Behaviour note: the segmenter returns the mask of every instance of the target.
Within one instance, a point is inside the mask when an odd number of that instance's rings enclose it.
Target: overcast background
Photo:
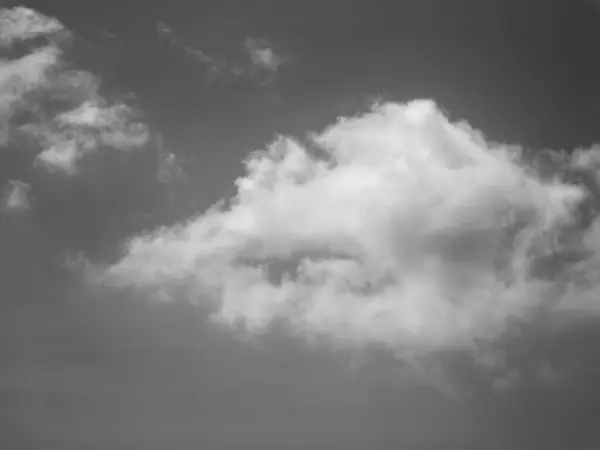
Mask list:
[[[89,288],[65,266],[66,255],[80,252],[99,261],[113,261],[121,240],[132,234],[180,221],[235,193],[234,180],[245,172],[241,162],[251,150],[263,148],[279,133],[302,136],[333,123],[338,116],[364,112],[375,98],[401,102],[430,97],[452,118],[464,119],[494,141],[519,144],[534,150],[587,147],[600,140],[600,12],[590,0],[543,1],[343,1],[313,2],[269,1],[85,1],[49,0],[19,3],[59,20],[74,36],[64,57],[74,66],[100,76],[103,95],[132,103],[153,132],[146,153],[101,157],[81,176],[69,177],[43,173],[15,148],[0,151],[0,186],[18,179],[32,187],[26,212],[2,214],[0,221],[0,442],[5,449],[309,449],[600,449],[600,391],[597,349],[598,329],[593,322],[552,340],[529,340],[521,354],[538,351],[564,359],[577,374],[568,383],[530,386],[458,399],[428,385],[404,384],[391,357],[377,354],[360,370],[353,370],[347,354],[307,347],[300,341],[276,333],[249,343],[211,325],[187,304],[149,304],[142,295]],[[251,43],[271,49],[281,59],[252,59]]]

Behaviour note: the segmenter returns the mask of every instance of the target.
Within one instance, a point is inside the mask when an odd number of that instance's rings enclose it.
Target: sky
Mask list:
[[[479,2],[475,0],[337,1],[322,2],[138,0],[85,1],[0,1],[0,447],[9,449],[420,449],[600,449],[600,358],[596,351],[600,325],[600,4],[585,0]]]

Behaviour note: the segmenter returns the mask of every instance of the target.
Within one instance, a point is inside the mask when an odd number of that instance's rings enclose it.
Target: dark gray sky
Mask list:
[[[334,122],[336,117],[364,111],[375,97],[399,102],[432,97],[451,118],[464,119],[494,141],[520,144],[533,150],[582,148],[600,140],[600,12],[591,1],[366,1],[292,2],[278,1],[130,0],[93,2],[48,0],[20,3],[61,21],[75,36],[65,56],[71,65],[100,76],[104,96],[126,99],[137,107],[152,130],[162,135],[162,148],[176,156],[182,175],[165,184],[155,180],[156,143],[150,143],[152,157],[137,154],[100,157],[84,175],[72,178],[39,173],[15,147],[0,152],[0,186],[13,179],[26,181],[33,191],[30,212],[0,217],[0,445],[7,449],[302,449],[595,449],[600,443],[597,424],[600,413],[599,359],[596,349],[599,329],[594,322],[560,334],[533,336],[525,344],[515,343],[514,357],[526,361],[541,352],[565,363],[572,376],[556,386],[526,385],[510,391],[455,398],[429,387],[403,383],[391,356],[376,357],[360,370],[353,370],[347,354],[312,348],[275,332],[250,343],[237,341],[233,334],[209,324],[202,314],[183,304],[150,304],[141,293],[93,289],[63,267],[68,252],[82,252],[94,260],[113,261],[121,240],[132,234],[180,221],[235,193],[233,181],[244,173],[242,162],[248,152],[264,147],[278,133],[302,136]],[[242,75],[233,74],[247,38],[264,39],[285,60],[275,73],[245,68]],[[208,80],[208,65],[189,49],[201,50],[230,65]],[[171,31],[159,32],[160,23]]]

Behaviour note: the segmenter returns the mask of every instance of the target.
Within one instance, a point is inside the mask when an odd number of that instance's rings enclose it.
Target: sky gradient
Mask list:
[[[2,2],[3,8],[27,7],[50,19],[25,37],[22,15],[13,30],[2,21],[0,81],[0,190],[0,447],[10,449],[335,449],[595,449],[600,443],[596,417],[600,417],[598,287],[598,157],[600,98],[600,9],[591,1],[349,1],[312,2],[256,1],[83,1]],[[419,275],[415,289],[438,288],[399,312],[391,307],[409,295],[386,276],[385,258],[393,259],[392,280],[402,272],[403,287]],[[491,272],[496,295],[486,304],[471,292],[471,277],[481,280]],[[491,257],[507,250],[509,289],[501,290]],[[531,240],[520,240],[494,225],[505,211]],[[564,238],[563,226],[579,240],[559,248],[544,237]],[[538,252],[545,278],[534,275],[529,256]],[[377,282],[392,284],[390,296],[370,294]],[[362,279],[366,285],[341,289],[335,282]],[[461,305],[487,305],[473,314],[459,315]],[[424,253],[440,263],[433,269],[418,265]],[[364,300],[390,320],[369,316]],[[587,277],[585,290],[573,279],[582,272]],[[562,224],[575,216],[577,227]],[[311,176],[321,181],[310,189]]]

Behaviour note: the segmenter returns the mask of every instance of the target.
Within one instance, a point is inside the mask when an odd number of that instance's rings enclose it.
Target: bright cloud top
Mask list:
[[[99,80],[90,73],[69,69],[62,58],[65,39],[55,39],[56,36],[70,36],[69,31],[58,21],[23,7],[0,10],[0,45],[9,48],[16,42],[23,42],[42,37],[46,38],[44,43],[38,44],[23,56],[0,60],[0,119],[1,129],[0,142],[5,146],[13,143],[22,147],[24,140],[33,146],[37,154],[36,162],[47,169],[71,175],[75,173],[79,162],[83,157],[103,148],[126,150],[143,146],[150,137],[146,126],[140,122],[131,108],[120,102],[109,101],[98,93]]]
[[[361,117],[345,118],[304,142],[281,136],[265,150],[252,153],[246,162],[247,175],[237,180],[238,196],[182,224],[130,239],[123,259],[96,274],[105,284],[140,289],[162,299],[191,301],[212,308],[215,320],[252,331],[263,331],[275,323],[285,324],[292,334],[352,348],[370,345],[386,347],[397,355],[426,355],[437,351],[476,348],[476,343],[494,341],[502,335],[511,320],[526,320],[543,306],[557,311],[581,306],[580,300],[592,298],[593,285],[577,283],[567,274],[590,269],[589,259],[560,270],[565,276],[544,276],[547,259],[560,261],[567,235],[593,249],[598,248],[597,239],[577,227],[578,210],[589,197],[583,187],[561,181],[559,177],[540,177],[524,161],[518,148],[487,143],[481,135],[464,123],[451,123],[430,100],[404,104],[382,103]]]

